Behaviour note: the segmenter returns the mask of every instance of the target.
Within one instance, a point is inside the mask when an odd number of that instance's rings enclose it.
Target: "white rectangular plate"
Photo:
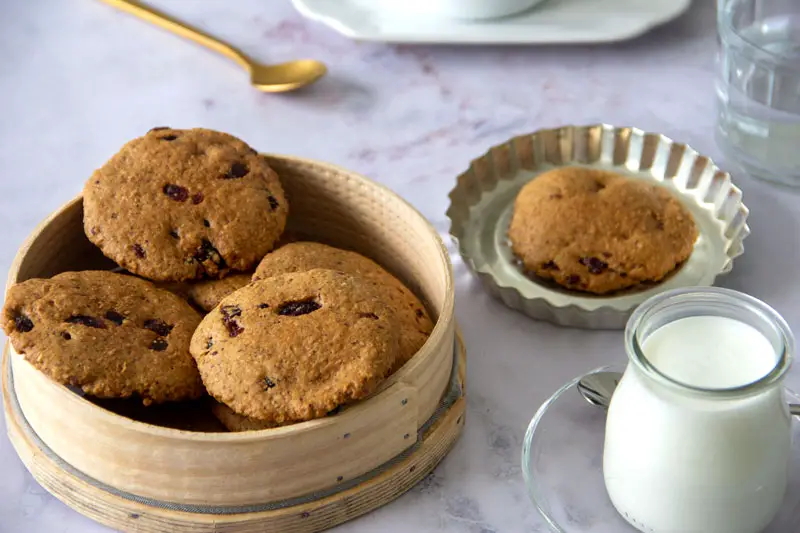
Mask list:
[[[503,44],[591,43],[620,41],[638,36],[654,27],[672,20],[686,11],[691,4],[691,0],[549,0],[519,15],[485,21],[466,21],[418,15],[410,12],[400,12],[380,7],[381,0],[293,0],[294,7],[306,17],[323,23],[344,35],[357,40],[402,43]]]

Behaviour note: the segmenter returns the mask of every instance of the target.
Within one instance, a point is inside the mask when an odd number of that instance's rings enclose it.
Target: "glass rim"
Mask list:
[[[782,381],[792,364],[794,348],[794,338],[790,328],[784,318],[770,306],[757,298],[735,290],[717,287],[694,287],[676,289],[657,294],[638,306],[629,319],[625,329],[625,346],[629,360],[641,371],[663,384],[688,392],[708,397],[721,399],[751,395]],[[694,296],[701,297],[705,295],[721,298],[732,304],[738,304],[773,325],[779,334],[781,342],[780,352],[774,366],[770,372],[755,381],[740,386],[716,388],[702,387],[688,384],[674,378],[658,369],[644,354],[639,342],[639,335],[642,325],[646,323],[650,312],[661,304],[671,299]],[[688,298],[683,302],[676,302],[676,304],[693,302]]]
[[[777,63],[780,63],[781,68],[793,71],[800,71],[799,69],[785,63],[787,59],[785,56],[769,50],[742,35],[733,25],[734,11],[732,7],[737,3],[745,3],[741,0],[729,0],[725,7],[719,8],[718,16],[718,24],[723,27],[726,32],[726,36],[719,36],[722,38],[731,37],[741,44],[744,44],[758,51]],[[726,0],[722,0],[717,3],[722,4]],[[724,41],[721,45],[725,46]]]

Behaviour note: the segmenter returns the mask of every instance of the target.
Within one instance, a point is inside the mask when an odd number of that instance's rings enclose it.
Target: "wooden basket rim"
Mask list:
[[[381,465],[340,486],[335,486],[304,495],[263,504],[231,505],[219,505],[183,504],[141,496],[114,487],[100,481],[76,467],[55,453],[27,422],[24,412],[16,399],[13,382],[13,370],[10,358],[10,342],[7,341],[0,357],[0,375],[2,383],[2,394],[7,415],[14,413],[16,422],[37,445],[41,453],[75,473],[85,482],[100,490],[131,502],[168,510],[178,510],[189,514],[227,516],[281,510],[297,505],[305,505],[316,499],[323,499],[348,491],[362,483],[382,474],[383,470],[408,457],[421,443],[422,439]],[[446,393],[436,411],[418,430],[421,436],[441,422],[443,414],[451,410],[457,402],[466,396],[466,347],[460,330],[456,324],[455,341],[453,348],[453,364]]]
[[[263,510],[245,509],[234,514],[203,514],[170,507],[151,507],[148,501],[129,499],[87,481],[71,469],[63,469],[55,459],[42,451],[19,424],[10,407],[11,401],[5,402],[5,415],[9,419],[8,434],[14,449],[28,470],[47,490],[78,513],[114,529],[156,533],[176,529],[215,531],[219,528],[227,530],[291,531],[297,533],[311,533],[325,530],[363,515],[395,500],[428,475],[449,452],[463,431],[465,419],[466,367],[466,353],[462,338],[457,334],[459,350],[457,378],[462,394],[426,431],[419,447],[409,454],[384,465],[385,469],[355,486],[331,493],[318,494],[313,501]],[[2,368],[3,395],[8,400],[10,363],[3,361]]]
[[[437,245],[438,256],[447,272],[446,294],[440,316],[425,344],[404,367],[386,380],[375,394],[346,409],[335,417],[322,418],[298,423],[283,427],[241,432],[198,432],[159,426],[131,419],[103,408],[74,393],[62,384],[51,382],[66,393],[67,401],[72,401],[94,411],[97,416],[105,417],[107,421],[146,434],[160,437],[201,442],[234,442],[267,441],[281,438],[288,434],[297,434],[314,430],[327,424],[336,424],[345,419],[357,417],[361,411],[368,409],[372,400],[393,384],[401,380],[415,362],[432,355],[432,346],[438,345],[449,326],[447,317],[454,317],[454,290],[452,264],[447,250],[437,230],[413,205],[389,188],[358,173],[329,163],[296,156],[262,153],[265,158],[297,163],[324,171],[345,174],[365,186],[379,189],[384,195],[402,203],[424,223]],[[6,292],[16,281],[22,262],[36,239],[48,225],[65,211],[84,201],[80,192],[76,197],[64,204],[38,224],[21,245],[10,267],[7,279]],[[13,355],[20,356],[8,340],[7,347]]]

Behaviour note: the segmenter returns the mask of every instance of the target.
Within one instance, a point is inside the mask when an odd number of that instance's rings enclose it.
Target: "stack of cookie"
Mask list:
[[[119,266],[115,271],[66,272],[49,279],[31,279],[10,288],[3,311],[3,326],[18,353],[50,378],[99,398],[140,398],[145,405],[196,399],[207,394],[214,398],[212,412],[231,430],[268,428],[321,417],[373,393],[384,379],[404,364],[422,347],[434,326],[423,304],[404,284],[366,256],[314,242],[292,242],[284,237],[289,208],[280,180],[264,158],[242,141],[224,133],[201,129],[185,130],[156,128],[127,144],[87,181],[84,191],[84,227],[88,239]]]

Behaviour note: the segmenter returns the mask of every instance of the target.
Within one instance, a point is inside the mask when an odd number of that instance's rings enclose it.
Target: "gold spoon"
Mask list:
[[[249,72],[251,77],[251,84],[261,91],[270,92],[282,92],[291,91],[313,83],[327,73],[326,65],[320,61],[308,59],[296,60],[275,65],[262,65],[236,48],[166,14],[135,0],[101,0],[106,3],[196,42],[224,55],[232,59]]]

